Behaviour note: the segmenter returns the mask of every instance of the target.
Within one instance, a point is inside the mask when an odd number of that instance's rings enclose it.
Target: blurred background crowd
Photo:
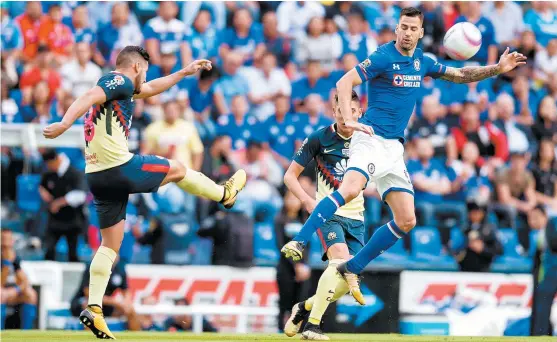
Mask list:
[[[178,159],[186,165],[221,181],[240,167],[246,169],[250,181],[234,209],[230,211],[182,192],[171,183],[154,194],[132,195],[127,211],[126,232],[120,256],[122,262],[182,264],[252,265],[273,266],[279,262],[278,245],[290,237],[293,225],[301,225],[306,214],[299,201],[283,186],[282,177],[296,149],[310,132],[333,123],[330,101],[338,79],[383,44],[394,39],[394,30],[402,7],[416,6],[425,13],[425,34],[419,46],[441,62],[454,67],[493,64],[507,46],[528,56],[528,64],[509,74],[470,84],[457,84],[426,78],[407,133],[406,153],[408,169],[415,188],[418,226],[431,227],[408,239],[398,253],[411,259],[421,254],[444,255],[465,271],[487,271],[502,267],[517,267],[531,260],[539,235],[557,214],[557,2],[334,2],[252,2],[152,2],[49,2],[17,1],[1,3],[1,120],[3,124],[48,123],[59,121],[73,101],[96,83],[100,75],[113,69],[118,51],[128,45],[143,45],[152,57],[147,80],[167,75],[200,58],[213,60],[214,69],[186,79],[160,95],[136,102],[128,144],[131,151]],[[99,242],[97,222],[83,174],[84,162],[82,149],[65,147],[32,150],[2,147],[2,227],[16,232],[15,248],[25,259],[88,261]],[[442,38],[449,27],[462,20],[476,24],[483,34],[481,51],[467,62],[452,61],[443,53]],[[366,190],[366,226],[372,230],[391,218],[371,183]],[[309,166],[303,181],[308,192],[313,195],[315,174]],[[292,273],[300,283],[310,277],[304,266],[296,266]],[[363,108],[367,108],[366,84],[357,88]],[[434,270],[441,266],[433,260],[427,267]]]

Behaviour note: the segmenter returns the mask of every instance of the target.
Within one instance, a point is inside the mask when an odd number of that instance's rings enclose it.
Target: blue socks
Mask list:
[[[394,219],[386,224],[377,229],[367,243],[352,259],[347,262],[346,268],[351,272],[359,275],[367,265],[374,259],[397,242],[399,238],[403,237],[406,234],[395,224]]]
[[[335,191],[329,196],[321,200],[317,205],[308,219],[303,226],[301,230],[292,240],[306,244],[310,241],[311,237],[315,231],[334,215],[337,209],[345,204],[345,200],[339,192]]]
[[[24,330],[28,330],[33,328],[33,324],[35,320],[37,312],[37,308],[36,305],[32,304],[23,304],[22,306],[21,317],[21,328]]]
[[[1,304],[0,309],[1,309],[0,318],[0,330],[3,330],[5,325],[6,313],[6,304]]]

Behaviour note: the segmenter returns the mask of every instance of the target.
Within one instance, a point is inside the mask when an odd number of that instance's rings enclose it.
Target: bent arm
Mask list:
[[[486,66],[475,66],[459,68],[447,67],[445,74],[440,78],[445,80],[457,83],[470,83],[480,81],[500,74],[501,72],[500,66],[497,64]]]
[[[353,120],[351,106],[350,107],[352,89],[356,86],[362,84],[362,80],[356,69],[352,69],[343,76],[336,84],[338,95],[339,105],[342,117],[345,123]]]
[[[97,104],[101,104],[106,102],[106,95],[103,89],[99,86],[95,86],[88,91],[84,94],[77,98],[68,109],[65,114],[61,122],[64,126],[69,127],[79,118],[85,114],[93,105]]]
[[[292,161],[286,172],[284,176],[284,182],[288,189],[303,203],[307,202],[309,200],[313,200],[306,192],[303,188],[301,184],[298,179],[301,173],[304,171],[305,167],[301,165],[295,161]]]

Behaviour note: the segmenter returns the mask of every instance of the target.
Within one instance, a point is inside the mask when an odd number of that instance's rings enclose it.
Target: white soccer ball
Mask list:
[[[454,25],[448,30],[444,37],[443,44],[447,55],[455,60],[467,60],[476,54],[480,49],[482,42],[482,35],[479,29],[474,24],[467,22],[462,22]]]

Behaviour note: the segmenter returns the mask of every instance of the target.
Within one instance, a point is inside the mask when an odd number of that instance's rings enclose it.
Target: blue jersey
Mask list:
[[[261,124],[260,128],[263,133],[260,136],[262,140],[267,141],[273,150],[285,158],[290,158],[295,150],[295,141],[300,135],[302,129],[299,123],[301,123],[301,119],[299,114],[288,113],[281,122],[278,121],[276,115],[271,116]]]
[[[343,179],[347,166],[351,138],[342,137],[336,131],[336,123],[332,125],[319,129],[308,136],[294,156],[294,161],[304,167],[308,165],[311,160],[315,160],[316,165],[317,185],[316,200],[319,201],[338,189]],[[357,197],[337,210],[335,214],[349,218],[363,221],[364,201],[362,192]]]
[[[355,67],[362,81],[369,82],[368,89],[368,100],[369,106],[365,114],[360,121],[365,124],[372,126],[376,134],[387,139],[397,139],[404,140],[404,131],[407,125],[420,92],[421,85],[424,77],[429,76],[437,78],[443,75],[446,70],[445,66],[436,62],[428,56],[424,56],[421,49],[416,49],[412,57],[402,55],[396,48],[394,41],[381,46],[365,60]]]
[[[181,21],[177,19],[173,19],[168,22],[158,16],[157,17],[150,19],[145,25],[143,32],[144,40],[155,39],[159,41],[159,51],[166,53],[175,53],[178,58],[180,56],[180,46],[184,40],[185,34],[185,24]],[[180,57],[177,62],[180,63]]]
[[[238,124],[235,119],[233,113],[228,115],[221,115],[217,120],[217,136],[229,136],[232,141],[232,149],[236,150],[245,148],[250,140],[258,140],[258,133],[260,124],[255,117],[248,115],[244,117],[242,122]]]
[[[16,49],[23,49],[23,36],[19,27],[16,22],[6,17],[1,23],[0,40],[0,50],[5,51],[10,51]]]

